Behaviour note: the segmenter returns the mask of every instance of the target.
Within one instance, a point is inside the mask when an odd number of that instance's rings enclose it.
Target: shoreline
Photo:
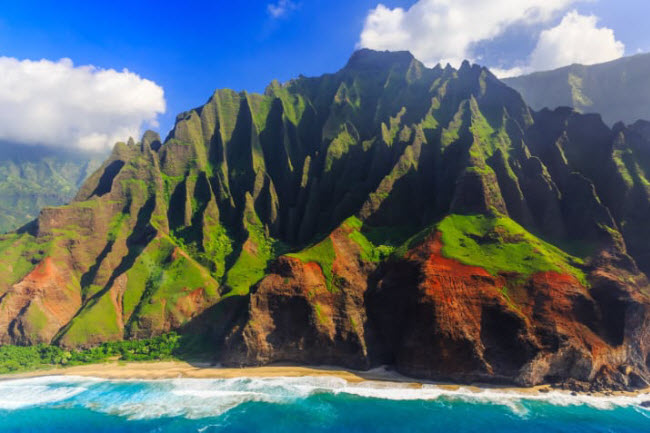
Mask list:
[[[134,362],[112,361],[103,363],[64,367],[56,367],[20,373],[0,374],[0,381],[46,377],[51,376],[67,376],[88,377],[111,380],[165,380],[182,378],[193,379],[273,378],[320,377],[336,377],[352,384],[360,384],[366,382],[378,382],[386,384],[397,384],[411,388],[421,388],[425,385],[432,385],[450,391],[462,389],[478,392],[493,390],[533,395],[541,395],[551,392],[560,392],[569,395],[587,395],[597,397],[636,396],[647,395],[650,401],[650,388],[635,391],[583,392],[579,393],[553,388],[547,384],[530,387],[521,387],[483,383],[464,384],[421,380],[405,376],[399,373],[381,368],[365,371],[360,371],[331,366],[307,366],[282,364],[254,367],[232,368],[213,366],[208,363],[189,363],[184,361],[173,360],[169,361],[148,361]]]

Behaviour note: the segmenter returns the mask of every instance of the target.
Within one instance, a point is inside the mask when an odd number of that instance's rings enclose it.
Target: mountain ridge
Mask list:
[[[3,155],[0,159],[0,176],[3,180],[0,184],[0,233],[9,232],[36,218],[41,207],[63,204],[71,200],[85,179],[98,168],[105,155],[64,150],[42,146],[30,145],[0,141],[0,151]]]
[[[126,338],[146,338],[177,329],[204,339],[215,360],[232,366],[284,361],[335,364],[362,369],[385,363],[418,377],[517,383],[580,382],[603,388],[638,387],[648,383],[649,317],[647,219],[650,208],[646,154],[650,140],[643,123],[609,129],[597,115],[582,115],[566,109],[531,111],[517,92],[503,84],[485,68],[465,62],[459,69],[425,66],[409,54],[361,50],[337,73],[269,85],[264,95],[218,89],[205,105],[181,114],[165,141],[148,131],[139,143],[119,143],[99,170],[89,177],[69,206],[44,209],[36,222],[0,241],[0,342],[18,344],[55,343],[65,347],[83,347]]]
[[[640,120],[650,120],[650,111],[647,107],[650,100],[650,89],[647,85],[645,78],[650,67],[650,52],[625,57],[608,62],[592,65],[575,64],[549,71],[542,71],[516,77],[502,79],[505,83],[519,91],[530,106],[537,110],[562,106],[570,106],[583,113],[600,113],[606,123],[611,126],[620,121],[630,124]]]

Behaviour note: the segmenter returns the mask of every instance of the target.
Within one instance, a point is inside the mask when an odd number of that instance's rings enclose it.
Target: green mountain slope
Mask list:
[[[525,100],[533,109],[552,108],[563,106],[570,106],[583,113],[600,113],[607,124],[612,125],[619,121],[631,123],[641,119],[650,121],[650,84],[647,79],[650,69],[650,54],[641,54],[605,63],[587,66],[576,64],[550,71],[538,72],[523,76],[504,79],[503,81],[521,93]]]
[[[0,342],[19,344],[52,343],[67,347],[89,347],[106,341],[151,337],[176,329],[206,339],[212,355],[221,362],[238,365],[285,361],[347,365],[361,369],[388,362],[407,374],[435,378],[514,381],[524,384],[566,380],[600,381],[602,387],[636,386],[647,378],[649,306],[646,273],[650,270],[648,154],[650,135],[644,123],[609,129],[597,115],[582,115],[567,109],[532,112],[517,93],[478,65],[429,69],[406,52],[392,53],[361,50],[338,73],[271,84],[263,94],[217,90],[205,105],[179,115],[174,128],[165,140],[148,131],[139,143],[119,143],[100,169],[90,176],[69,205],[45,208],[34,223],[0,240]]]
[[[0,233],[11,231],[36,218],[43,207],[64,204],[71,200],[83,182],[101,163],[104,155],[87,154],[62,150],[58,150],[40,146],[28,146],[5,142],[0,142],[0,190]]]

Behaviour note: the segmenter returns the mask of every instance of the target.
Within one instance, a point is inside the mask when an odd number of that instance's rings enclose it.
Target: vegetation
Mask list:
[[[333,283],[333,264],[336,256],[332,240],[329,236],[323,240],[308,248],[297,253],[288,254],[289,257],[293,257],[299,259],[304,263],[308,263],[312,262],[316,263],[320,266],[324,276],[328,290],[332,291],[335,290]]]
[[[0,281],[11,284],[13,284],[18,281],[34,268],[34,262],[42,260],[51,247],[49,239],[37,239],[28,234],[9,234],[0,236]]]
[[[333,265],[336,255],[331,237],[328,236],[321,241],[301,251],[286,255],[300,260],[304,263],[317,263],[323,272],[328,290],[335,291],[338,286],[336,276],[333,271]],[[362,259],[367,261],[376,262],[382,261],[390,255],[395,248],[389,244],[383,244],[375,245],[362,233],[363,223],[358,217],[352,216],[345,220],[342,225],[342,228],[347,231],[348,238],[353,241],[360,247]]]
[[[93,348],[77,350],[69,350],[56,346],[43,344],[32,346],[20,346],[6,345],[0,346],[0,374],[12,373],[30,370],[62,366],[70,366],[103,362],[113,359],[128,361],[150,361],[170,359],[180,356],[188,352],[188,347],[183,337],[175,333],[169,333],[151,339],[109,342],[105,343]]]
[[[248,235],[235,262],[229,270],[226,276],[226,283],[232,290],[226,295],[246,295],[249,291],[250,287],[265,276],[268,263],[272,258],[280,254],[284,250],[284,246],[269,236],[264,229],[258,216],[249,208],[245,213],[246,227]]]
[[[375,245],[363,232],[363,222],[354,216],[347,219],[344,224],[351,229],[348,235],[349,238],[359,245],[361,249],[361,256],[363,260],[374,262],[379,262],[387,258],[395,249],[394,244],[388,241],[384,235],[383,239],[384,243]],[[376,235],[377,231],[372,232]]]
[[[37,217],[41,207],[65,204],[72,198],[85,178],[99,166],[100,162],[96,155],[72,154],[66,151],[58,150],[42,147],[33,147],[17,146],[0,141],[0,233],[11,231]]]
[[[183,308],[182,299],[189,297],[194,291],[199,291],[202,297],[213,302],[218,299],[217,289],[219,284],[212,278],[207,269],[203,268],[188,255],[174,248],[169,239],[163,238],[150,244],[149,255],[149,262],[142,262],[140,269],[147,272],[143,291],[134,310],[134,316],[130,323],[131,335],[135,334],[141,321],[148,322],[149,329],[162,330],[167,317],[177,317],[179,322],[184,323],[187,319],[178,311]],[[137,276],[137,268],[133,274]]]
[[[328,147],[325,162],[325,172],[331,171],[336,161],[342,158],[342,156],[349,153],[350,147],[355,145],[358,141],[349,133],[347,124],[330,144]]]
[[[108,339],[120,339],[122,333],[117,322],[118,318],[118,313],[115,305],[111,300],[109,296],[100,296],[96,301],[81,311],[79,315],[72,320],[68,329],[64,337],[66,344],[77,345],[83,345],[91,343],[93,339],[100,337]]]
[[[532,235],[511,219],[504,217],[490,217],[482,215],[460,215],[452,214],[443,219],[436,227],[441,232],[443,245],[442,253],[447,257],[456,259],[468,265],[479,266],[494,274],[501,272],[515,272],[525,276],[542,271],[556,271],[570,274],[586,285],[586,278],[583,271],[575,266],[582,264],[582,260],[572,256]]]

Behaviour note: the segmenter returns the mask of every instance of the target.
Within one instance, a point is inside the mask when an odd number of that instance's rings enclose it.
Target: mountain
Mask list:
[[[256,365],[282,361],[364,368],[387,364],[406,374],[423,378],[534,384],[550,382],[603,389],[647,386],[649,378],[650,308],[647,274],[650,269],[650,123],[608,128],[598,115],[583,115],[569,109],[531,111],[519,94],[482,67],[465,62],[459,69],[425,66],[408,53],[361,50],[337,73],[269,85],[264,94],[217,90],[205,105],[178,115],[174,128],[163,143],[154,132],[146,132],[139,143],[117,143],[112,154],[86,182],[69,205],[44,209],[35,222],[0,239],[0,342],[18,344],[54,343],[64,347],[88,347],[105,341],[150,337],[175,329],[202,340],[216,362],[226,365]]]
[[[650,72],[650,53],[646,53],[618,59],[610,62],[588,66],[575,64],[554,70],[534,73],[518,77],[503,79],[504,82],[521,93],[525,100],[533,109],[552,108],[563,106],[570,106],[583,113],[600,113],[604,121],[610,126],[619,121],[630,123],[640,120],[650,120],[650,83],[647,78]]]
[[[64,204],[71,200],[85,179],[100,166],[105,155],[91,154],[62,150],[41,146],[28,146],[4,141],[0,141],[0,233],[11,231],[36,218],[43,207]]]

